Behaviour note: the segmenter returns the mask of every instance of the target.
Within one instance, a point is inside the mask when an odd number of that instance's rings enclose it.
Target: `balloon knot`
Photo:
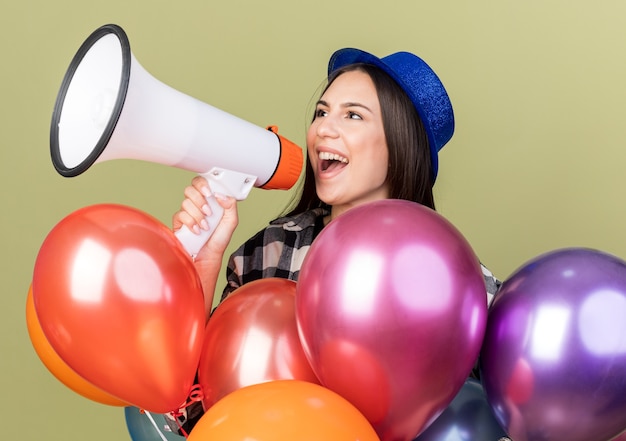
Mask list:
[[[191,388],[187,399],[179,409],[169,412],[172,416],[176,422],[180,433],[186,438],[188,438],[188,433],[185,431],[180,422],[179,417],[183,417],[186,418],[186,408],[195,403],[203,401],[204,395],[200,384],[194,384]]]

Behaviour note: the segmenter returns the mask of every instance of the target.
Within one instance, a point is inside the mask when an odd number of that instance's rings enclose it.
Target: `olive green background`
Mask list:
[[[0,372],[0,437],[19,440],[128,440],[122,408],[96,404],[67,389],[49,373],[35,354],[25,327],[25,302],[38,249],[51,228],[67,214],[87,205],[109,202],[126,204],[144,210],[168,225],[182,198],[182,191],[193,176],[192,172],[125,159],[99,164],[75,179],[61,178],[50,164],[48,140],[51,113],[63,74],[82,41],[101,24],[119,23],[129,35],[132,51],[142,65],[162,82],[260,126],[278,124],[283,135],[303,145],[308,109],[325,74],[327,59],[337,47],[355,46],[382,56],[403,49],[421,55],[437,71],[450,93],[456,116],[456,134],[440,155],[440,174],[435,188],[439,211],[462,231],[484,263],[503,279],[528,260],[546,251],[573,246],[593,247],[626,258],[625,214],[622,192],[626,181],[625,87],[626,71],[626,3],[620,0],[492,0],[316,1],[133,1],[4,1],[0,7],[0,137],[2,204],[2,302]],[[254,190],[240,208],[241,223],[232,246],[240,243],[279,213],[291,193]]]

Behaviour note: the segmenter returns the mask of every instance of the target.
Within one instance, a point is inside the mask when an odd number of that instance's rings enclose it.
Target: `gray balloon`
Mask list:
[[[459,392],[441,415],[413,441],[504,441],[509,439],[497,421],[489,404],[482,386],[477,380],[467,379]]]

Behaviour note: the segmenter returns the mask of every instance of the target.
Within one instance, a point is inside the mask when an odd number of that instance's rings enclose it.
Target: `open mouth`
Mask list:
[[[320,167],[321,171],[326,172],[334,170],[345,167],[349,163],[348,159],[337,154],[332,153],[328,152],[319,152],[318,157],[320,160]]]

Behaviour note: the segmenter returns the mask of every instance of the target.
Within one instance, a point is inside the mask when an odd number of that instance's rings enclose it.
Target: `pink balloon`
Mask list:
[[[302,265],[296,293],[296,317],[303,346],[315,373],[323,385],[343,396],[362,412],[374,427],[382,441],[412,440],[446,408],[462,387],[477,359],[486,327],[487,307],[486,289],[479,261],[467,241],[452,224],[434,211],[416,203],[400,200],[383,200],[356,207],[331,222],[313,243]]]

